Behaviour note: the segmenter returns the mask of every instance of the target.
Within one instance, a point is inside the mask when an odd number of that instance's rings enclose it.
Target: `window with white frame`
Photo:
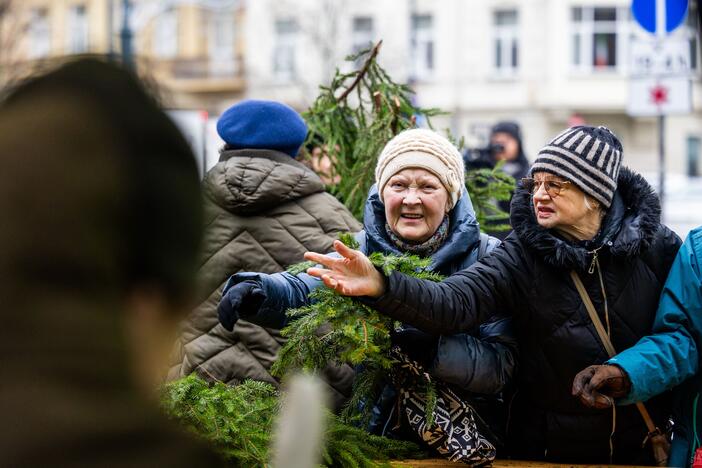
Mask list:
[[[515,73],[519,65],[518,16],[518,12],[512,8],[508,10],[499,10],[495,11],[493,16],[494,34],[494,70],[501,74],[511,74]]]
[[[417,79],[429,79],[433,74],[435,66],[434,47],[433,17],[429,14],[414,14],[411,18],[411,56],[412,78]]]
[[[170,7],[156,18],[156,23],[154,27],[153,41],[154,41],[153,47],[154,53],[157,57],[165,59],[172,58],[176,56],[178,52],[178,12],[176,8]]]
[[[273,55],[273,71],[276,79],[283,81],[290,81],[294,79],[296,74],[296,46],[298,31],[298,26],[296,21],[291,18],[284,18],[275,20],[275,43]]]
[[[89,48],[89,30],[87,10],[86,6],[82,4],[70,6],[68,14],[68,53],[78,54],[87,52]]]
[[[45,57],[49,55],[51,46],[51,32],[49,20],[49,16],[47,8],[35,8],[31,10],[29,28],[29,54],[30,58],[37,59]]]
[[[592,7],[588,6],[580,6],[571,8],[571,23],[572,27],[571,48],[571,63],[575,70],[584,72],[619,71],[624,64],[624,56],[623,51],[626,47],[626,40],[628,40],[629,22],[629,9],[625,7],[603,6]]]
[[[224,11],[212,11],[209,16],[208,33],[208,44],[209,66],[210,74],[214,76],[231,76],[236,72],[235,51],[235,17],[232,10],[226,10]]]
[[[352,53],[356,54],[361,51],[368,48],[373,44],[374,36],[374,29],[373,18],[368,16],[357,16],[352,19]]]

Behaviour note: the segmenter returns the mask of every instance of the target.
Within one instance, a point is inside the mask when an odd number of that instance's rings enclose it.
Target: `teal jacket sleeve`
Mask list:
[[[624,369],[631,379],[632,389],[628,397],[617,402],[623,404],[647,400],[656,395],[673,388],[698,372],[700,351],[702,347],[702,276],[700,270],[702,255],[702,226],[691,232],[682,246],[671,268],[663,290],[653,326],[653,333],[641,339],[637,344],[613,357],[606,363],[618,365]]]

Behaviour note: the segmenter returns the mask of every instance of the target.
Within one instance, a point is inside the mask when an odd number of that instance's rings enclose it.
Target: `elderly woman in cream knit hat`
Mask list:
[[[422,129],[413,129],[402,132],[390,141],[383,150],[379,158],[375,173],[379,196],[385,207],[385,218],[389,228],[387,233],[391,240],[404,250],[425,254],[430,254],[443,243],[449,231],[449,219],[448,214],[456,205],[463,194],[465,182],[463,160],[457,149],[445,138],[430,130]]]
[[[412,129],[404,131],[389,141],[379,156],[375,173],[376,185],[370,190],[364,214],[364,230],[356,235],[361,251],[368,255],[377,252],[388,254],[410,253],[431,258],[431,270],[447,276],[467,267],[500,242],[481,234],[464,183],[464,168],[461,154],[446,138],[431,130]],[[507,319],[497,317],[471,335],[442,336],[425,333],[413,327],[404,326],[393,334],[393,342],[410,358],[424,367],[433,378],[452,384],[461,392],[482,396],[489,403],[485,406],[496,415],[500,410],[499,395],[512,378],[515,362],[515,345]],[[308,294],[323,283],[309,275],[238,273],[230,278],[220,303],[220,323],[230,323],[243,319],[266,327],[281,328],[287,323],[285,310],[309,304]],[[378,404],[369,428],[371,432],[385,434],[395,423],[388,424],[391,410],[400,396],[390,384],[383,392],[385,405]],[[424,433],[411,425],[409,416],[405,415],[403,437],[421,438]],[[496,435],[501,433],[500,423],[491,428]],[[484,414],[487,420],[500,420]]]

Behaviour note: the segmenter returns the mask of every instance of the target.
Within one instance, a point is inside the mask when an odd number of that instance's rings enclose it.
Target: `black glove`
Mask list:
[[[218,316],[220,322],[225,329],[232,331],[236,322],[241,318],[246,318],[256,314],[267,297],[259,282],[254,280],[248,280],[237,284],[229,289],[223,296],[217,308]]]
[[[403,325],[399,328],[390,333],[392,346],[399,346],[402,352],[411,359],[419,363],[426,368],[431,364],[436,356],[437,352],[439,337],[422,331],[414,327],[407,325]]]

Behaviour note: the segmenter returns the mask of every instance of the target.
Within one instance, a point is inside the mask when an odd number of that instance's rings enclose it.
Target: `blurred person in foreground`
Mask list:
[[[588,366],[606,362],[609,356],[582,297],[588,297],[616,349],[621,352],[651,332],[658,300],[666,277],[680,245],[680,238],[661,223],[659,198],[642,176],[620,165],[624,149],[616,136],[606,127],[577,126],[565,130],[541,149],[528,177],[516,191],[511,206],[511,219],[514,230],[493,253],[438,284],[394,272],[387,278],[361,252],[334,244],[342,259],[309,252],[305,257],[326,267],[307,270],[341,294],[359,296],[377,311],[431,333],[455,333],[471,330],[502,310],[513,310],[520,356],[516,395],[511,403],[508,436],[511,453],[515,458],[573,463],[653,464],[656,460],[643,418],[634,406],[591,408],[584,405],[571,392],[575,375]],[[662,395],[645,403],[656,426],[664,431],[672,409],[669,395]],[[577,291],[583,283],[584,295]]]
[[[166,368],[168,352],[179,320],[188,310],[197,249],[202,235],[198,176],[194,157],[184,138],[131,73],[99,59],[79,59],[20,85],[0,104],[0,151],[3,166],[0,176],[0,294],[2,322],[0,329],[0,411],[4,426],[0,436],[0,466],[220,466],[219,459],[166,420],[157,409],[158,386]]]
[[[227,109],[217,121],[217,130],[225,145],[220,154],[219,162],[205,174],[203,182],[204,233],[202,254],[198,260],[198,305],[185,320],[172,358],[169,379],[175,379],[196,372],[207,380],[219,380],[234,386],[247,378],[277,384],[269,370],[284,339],[276,328],[265,328],[243,320],[227,329],[218,324],[217,304],[224,284],[232,273],[249,270],[274,273],[301,261],[305,251],[312,249],[328,252],[340,233],[360,231],[361,226],[344,205],[325,190],[325,186],[316,172],[294,159],[307,135],[307,125],[297,112],[285,104],[264,100],[245,100]],[[353,371],[347,366],[329,370],[327,377],[336,405],[349,395]]]

